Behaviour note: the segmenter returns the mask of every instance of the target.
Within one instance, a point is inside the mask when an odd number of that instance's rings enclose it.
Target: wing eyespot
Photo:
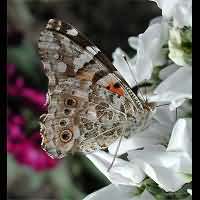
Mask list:
[[[121,86],[122,85],[118,82],[117,82],[112,86],[115,88],[120,88]]]
[[[60,134],[60,138],[62,142],[66,143],[72,140],[73,136],[73,134],[70,130],[66,130],[64,131]]]
[[[68,98],[65,100],[65,105],[68,106],[72,107],[76,107],[77,103],[78,103],[76,99],[72,97]]]
[[[71,111],[72,110],[70,110],[66,108],[65,110],[64,108],[64,113],[65,115],[69,115]]]
[[[62,120],[59,122],[60,126],[66,126],[67,124],[66,120]]]

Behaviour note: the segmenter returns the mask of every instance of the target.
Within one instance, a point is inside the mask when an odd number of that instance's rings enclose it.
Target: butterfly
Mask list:
[[[98,47],[97,47],[75,28],[71,25],[55,19],[50,19],[47,24],[45,30],[41,32],[38,43],[39,53],[44,71],[49,80],[48,85],[47,100],[48,112],[41,115],[40,120],[41,125],[42,147],[52,158],[62,158],[68,154],[76,152],[91,153],[95,151],[106,149],[114,142],[122,136],[127,137],[131,134],[135,133],[145,126],[152,113],[155,109],[154,103],[149,102],[137,96],[132,90],[107,57],[101,51]]]

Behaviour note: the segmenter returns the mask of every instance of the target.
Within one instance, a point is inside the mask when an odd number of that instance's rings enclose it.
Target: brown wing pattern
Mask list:
[[[64,156],[69,152],[79,151],[86,152],[90,152],[106,147],[116,140],[121,135],[127,133],[131,123],[135,123],[135,127],[139,126],[139,115],[143,117],[144,111],[142,105],[137,97],[128,88],[125,82],[120,80],[115,73],[115,68],[103,53],[92,43],[76,30],[73,26],[64,23],[59,20],[50,19],[45,29],[41,34],[38,44],[40,57],[43,64],[45,73],[49,79],[48,98],[48,113],[41,116],[41,134],[43,138],[42,147],[53,157],[60,158]],[[123,95],[118,95],[122,93],[115,92],[115,88],[109,91],[110,84],[119,88],[124,91]]]

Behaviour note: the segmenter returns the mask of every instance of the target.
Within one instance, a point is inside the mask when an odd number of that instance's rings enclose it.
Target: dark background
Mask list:
[[[56,18],[74,25],[78,30],[82,32],[101,49],[111,59],[112,52],[119,47],[128,52],[130,51],[127,40],[131,36],[136,36],[145,31],[148,26],[150,20],[155,17],[161,15],[161,11],[154,2],[142,0],[67,0],[63,1],[59,0],[7,0],[7,48],[8,98],[8,125],[7,140],[8,162],[7,184],[8,199],[56,199],[77,200],[81,199],[90,193],[100,188],[109,184],[108,180],[101,174],[85,156],[81,155],[68,156],[60,161],[55,161],[51,164],[50,158],[40,149],[40,137],[36,138],[39,133],[39,128],[38,119],[40,115],[45,109],[42,105],[47,89],[47,80],[41,69],[41,65],[37,51],[37,42],[40,32],[50,18]],[[43,163],[38,163],[44,161]]]

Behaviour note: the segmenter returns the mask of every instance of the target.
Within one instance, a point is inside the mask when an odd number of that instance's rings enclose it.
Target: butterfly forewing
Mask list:
[[[115,68],[106,56],[92,43],[81,34],[73,26],[64,23],[59,20],[50,19],[44,31],[41,32],[40,38],[38,44],[40,57],[44,67],[44,71],[49,80],[48,91],[48,113],[41,116],[41,134],[43,139],[42,146],[52,157],[61,158],[65,156],[68,152],[92,152],[97,150],[106,148],[122,135],[128,135],[141,127],[141,123],[148,113],[144,109],[143,105],[139,99],[129,88],[125,81],[117,75]]]

